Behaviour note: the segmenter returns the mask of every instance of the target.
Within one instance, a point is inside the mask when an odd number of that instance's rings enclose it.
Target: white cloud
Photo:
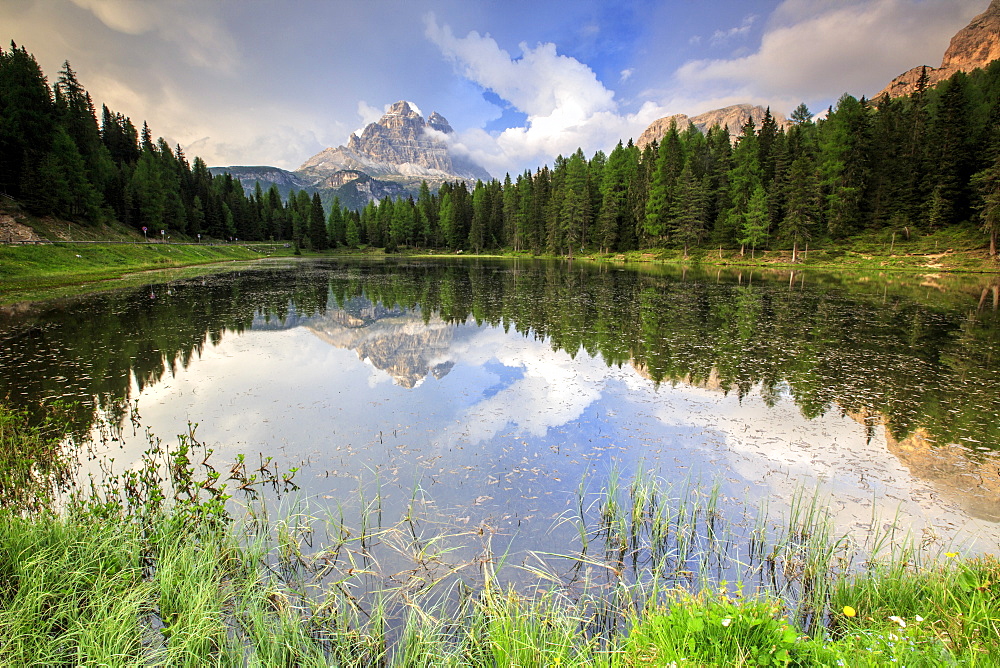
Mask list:
[[[560,154],[567,155],[582,147],[587,154],[600,149],[607,149],[623,137],[636,135],[661,112],[645,104],[637,114],[620,114],[613,90],[606,88],[588,66],[575,59],[558,53],[555,43],[541,43],[533,47],[521,42],[519,57],[513,57],[490,36],[473,31],[463,38],[455,37],[449,25],[439,25],[432,13],[425,17],[426,35],[454,65],[462,76],[495,93],[528,117],[523,126],[509,128],[496,135],[477,129],[461,132],[452,141],[456,152],[466,155],[496,175],[537,166]]]
[[[749,15],[744,20],[741,25],[725,30],[716,30],[713,34],[710,42],[713,46],[723,44],[737,37],[745,37],[749,32],[752,26],[758,17],[755,15]]]
[[[624,82],[628,80],[634,73],[634,68],[628,68],[620,71],[620,82]]]
[[[796,100],[834,99],[845,91],[858,95],[876,93],[896,75],[920,63],[938,64],[951,36],[967,23],[982,8],[983,0],[941,0],[916,3],[911,0],[785,0],[770,18],[759,47],[755,52],[738,58],[690,61],[677,70],[675,78],[680,89],[699,91],[706,97],[731,95],[749,100],[783,101],[791,105]]]

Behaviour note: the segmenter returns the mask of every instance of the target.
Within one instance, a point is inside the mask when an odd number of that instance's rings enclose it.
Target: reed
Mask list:
[[[833,533],[831,517],[819,493],[799,490],[784,517],[755,516],[743,530],[720,512],[721,488],[688,480],[672,485],[641,468],[630,479],[613,470],[600,490],[589,491],[592,480],[580,481],[572,509],[560,522],[573,522],[580,543],[564,554],[536,552],[515,558],[486,531],[457,527],[428,517],[428,494],[416,483],[401,518],[387,515],[380,476],[375,472],[373,493],[359,479],[359,505],[320,508],[289,495],[293,478],[264,457],[255,468],[242,458],[228,469],[216,469],[192,428],[171,448],[153,437],[139,467],[90,482],[60,502],[29,509],[0,508],[0,665],[444,666],[661,665],[1000,665],[1000,561],[930,552],[905,535],[873,531],[867,549]],[[479,541],[479,553],[471,558],[469,547]]]

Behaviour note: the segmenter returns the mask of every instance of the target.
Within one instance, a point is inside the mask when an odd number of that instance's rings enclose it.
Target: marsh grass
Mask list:
[[[172,448],[150,435],[150,446],[137,467],[90,482],[60,501],[0,510],[0,665],[328,666],[781,665],[1000,665],[1000,563],[995,559],[928,554],[906,536],[874,531],[865,550],[833,534],[831,517],[818,494],[800,489],[784,516],[769,518],[765,512],[733,518],[719,488],[688,480],[672,485],[641,469],[629,478],[613,471],[600,489],[590,490],[593,479],[581,481],[567,513],[554,527],[580,539],[564,554],[533,552],[515,557],[486,527],[457,527],[430,512],[434,502],[416,481],[400,518],[387,514],[382,478],[359,482],[358,504],[320,508],[294,498],[294,471],[280,472],[269,458],[240,458],[228,468],[217,469],[191,426]],[[26,448],[52,448],[60,432],[21,430]],[[22,428],[23,417],[7,413],[9,428]],[[51,481],[45,475],[30,478],[49,491]]]
[[[32,420],[26,412],[0,406],[0,503],[0,508],[7,508],[20,513],[35,512],[50,505],[56,493],[70,483],[73,471],[74,460],[69,447],[63,442],[67,431],[65,420],[60,417],[62,409],[57,405],[42,408],[40,418]]]

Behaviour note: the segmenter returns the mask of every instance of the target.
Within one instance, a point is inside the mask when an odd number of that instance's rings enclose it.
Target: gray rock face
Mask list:
[[[262,190],[266,192],[272,185],[276,186],[283,197],[293,190],[300,190],[308,187],[310,183],[293,172],[270,166],[231,166],[229,167],[212,167],[208,170],[214,175],[227,173],[239,181],[247,194],[252,194],[257,183],[260,183]]]
[[[360,135],[352,134],[346,146],[328,148],[306,161],[297,171],[302,177],[316,182],[344,170],[354,170],[385,178],[399,177],[403,179],[424,178],[431,182],[460,179],[473,180],[491,178],[485,170],[466,161],[453,159],[446,142],[435,133],[450,134],[454,132],[447,120],[435,111],[427,121],[404,100],[393,104],[377,122],[369,124]]]
[[[681,113],[656,120],[642,133],[636,143],[639,148],[643,148],[654,141],[660,141],[669,130],[671,123],[675,123],[679,131],[683,132],[691,122],[703,133],[715,125],[728,128],[730,134],[734,141],[739,135],[748,117],[753,119],[756,126],[759,130],[767,110],[759,105],[739,104],[706,112],[693,118]],[[782,115],[771,110],[772,116],[780,127],[787,130],[791,123]]]
[[[1000,0],[992,0],[987,10],[977,16],[953,37],[938,68],[923,65],[912,68],[895,78],[881,91],[874,98],[880,97],[884,94],[894,97],[909,95],[917,90],[917,86],[922,74],[926,72],[928,86],[932,86],[949,78],[958,71],[967,72],[983,67],[1000,58]]]

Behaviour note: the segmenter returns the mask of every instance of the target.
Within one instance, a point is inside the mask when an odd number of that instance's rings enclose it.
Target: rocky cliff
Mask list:
[[[950,77],[958,71],[967,72],[983,67],[1000,58],[1000,0],[992,0],[988,8],[976,17],[953,37],[944,55],[940,67],[921,65],[913,68],[896,77],[875,98],[888,94],[893,97],[908,95],[914,92],[922,75],[926,73],[927,85],[931,86]]]
[[[678,114],[662,118],[655,121],[642,133],[636,143],[639,148],[643,148],[654,140],[659,141],[669,130],[671,123],[675,122],[679,130],[683,132],[691,122],[703,133],[715,125],[728,128],[730,135],[734,139],[740,135],[742,128],[748,117],[753,119],[758,129],[764,118],[766,111],[764,107],[747,104],[739,104],[706,112],[693,117],[682,114]],[[773,111],[772,115],[780,127],[786,129],[790,126],[790,122],[782,115]]]
[[[316,184],[342,170],[358,171],[373,176],[402,182],[426,180],[436,182],[459,179],[472,180],[479,179],[488,180],[491,176],[480,167],[459,159],[451,154],[445,137],[454,131],[444,117],[435,111],[427,121],[405,101],[398,101],[379,120],[366,126],[360,136],[352,133],[347,144],[334,148],[328,148],[304,162],[296,173]]]
[[[248,194],[252,194],[257,183],[259,182],[264,193],[273,185],[277,186],[280,193],[284,198],[292,190],[300,190],[307,187],[309,183],[292,172],[275,167],[267,166],[232,166],[228,167],[213,167],[208,170],[214,175],[229,173],[234,178],[239,180]]]

